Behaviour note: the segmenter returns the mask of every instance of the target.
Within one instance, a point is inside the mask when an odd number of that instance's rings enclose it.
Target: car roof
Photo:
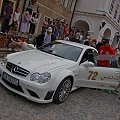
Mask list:
[[[71,45],[78,47],[80,47],[86,49],[90,48],[95,50],[98,51],[96,49],[87,45],[82,44],[80,43],[69,41],[61,40],[57,40],[55,41],[59,42]]]

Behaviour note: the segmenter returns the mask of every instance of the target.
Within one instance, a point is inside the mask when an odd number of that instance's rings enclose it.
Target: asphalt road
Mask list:
[[[118,96],[114,94],[107,93],[103,91],[96,90],[84,88],[81,88],[71,93],[68,98],[64,103],[57,105],[53,103],[45,104],[38,104],[30,101],[8,90],[1,85],[0,86],[0,120],[120,120],[120,101],[118,100]]]

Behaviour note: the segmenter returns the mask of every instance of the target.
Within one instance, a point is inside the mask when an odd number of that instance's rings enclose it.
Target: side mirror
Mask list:
[[[93,67],[95,65],[93,64],[95,63],[86,61],[80,64],[82,66],[89,67]]]

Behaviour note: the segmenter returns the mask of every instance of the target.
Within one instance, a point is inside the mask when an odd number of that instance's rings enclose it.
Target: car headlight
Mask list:
[[[37,73],[33,73],[30,78],[31,81],[35,81],[42,84],[43,83],[44,83],[50,80],[51,78],[51,74],[46,72],[41,74]]]
[[[6,56],[1,62],[2,67],[3,66],[6,65],[7,61],[7,60]]]

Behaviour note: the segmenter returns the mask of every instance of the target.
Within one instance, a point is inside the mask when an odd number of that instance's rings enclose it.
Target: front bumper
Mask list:
[[[52,102],[53,98],[52,100],[54,92],[54,90],[52,88],[51,84],[46,84],[42,85],[38,83],[35,83],[31,81],[27,80],[24,78],[22,78],[18,76],[14,75],[10,72],[3,67],[5,66],[0,66],[0,83],[8,89],[28,99],[35,102],[40,103],[47,103]],[[17,86],[9,82],[2,78],[3,71],[4,72],[5,72],[9,75],[19,80],[19,85]]]

